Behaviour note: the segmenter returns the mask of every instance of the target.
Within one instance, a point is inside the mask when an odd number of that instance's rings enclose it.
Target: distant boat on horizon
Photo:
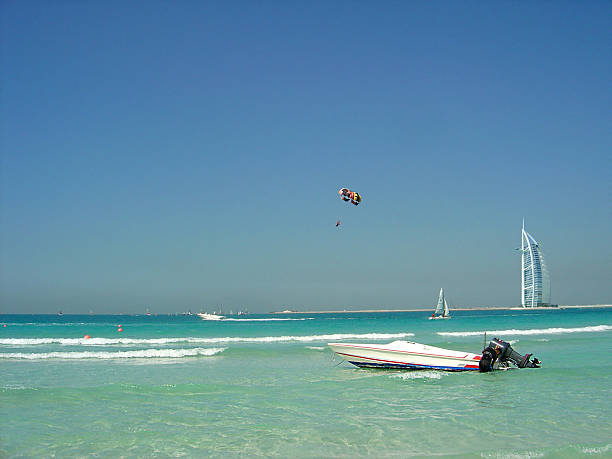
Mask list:
[[[204,320],[222,320],[226,318],[225,316],[218,314],[215,312],[211,313],[213,314],[205,313],[201,312],[196,315],[198,316]]]
[[[438,302],[436,308],[434,312],[428,320],[445,319],[450,319],[450,314],[447,302],[444,294],[443,287],[440,290]]]

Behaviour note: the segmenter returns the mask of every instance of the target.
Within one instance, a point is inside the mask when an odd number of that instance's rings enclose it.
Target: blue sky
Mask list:
[[[519,256],[512,250],[520,244],[521,219],[542,246],[552,275],[552,301],[561,304],[612,303],[611,98],[610,82],[612,7],[609,2],[279,2],[4,1],[0,7],[1,75],[0,312],[144,312],[248,308],[252,313],[282,309],[391,308],[433,307],[441,286],[455,306],[517,305],[520,300]],[[343,203],[336,194],[339,187],[349,187],[364,196],[360,207]]]

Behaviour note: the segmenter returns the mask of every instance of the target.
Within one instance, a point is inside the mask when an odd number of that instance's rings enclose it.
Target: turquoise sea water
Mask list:
[[[233,316],[233,321],[203,321],[196,316],[0,315],[0,457],[402,457],[440,455],[463,457],[517,458],[612,457],[612,309],[565,309],[525,311],[455,311],[451,320],[431,321],[421,312]],[[384,343],[400,339],[478,353],[483,349],[483,331],[511,342],[517,352],[532,353],[542,361],[544,367],[483,374],[359,369],[334,357],[325,344],[330,341]]]

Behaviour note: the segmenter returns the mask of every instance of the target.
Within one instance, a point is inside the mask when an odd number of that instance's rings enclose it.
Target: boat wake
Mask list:
[[[282,321],[297,321],[314,320],[314,318],[311,317],[307,318],[250,318],[246,319],[232,318],[226,318],[222,320],[225,322],[233,321],[242,322],[259,322]]]
[[[56,359],[74,359],[78,360],[87,359],[100,359],[107,360],[136,358],[137,359],[160,358],[180,358],[191,357],[212,356],[222,352],[227,348],[196,348],[194,349],[154,349],[127,351],[109,352],[60,352],[38,353],[0,353],[0,360],[33,360]]]
[[[500,330],[462,331],[464,332],[437,332],[438,335],[443,336],[465,337],[470,336],[479,336],[484,334],[485,332],[494,335],[529,335],[552,334],[579,333],[599,332],[612,331],[612,325],[598,325],[596,326],[591,326],[575,328],[557,328],[535,329],[530,329],[522,330],[518,329]]]
[[[161,345],[179,343],[204,344],[235,343],[264,343],[287,342],[304,342],[331,341],[343,339],[358,339],[375,340],[398,339],[414,336],[414,333],[398,333],[394,334],[380,333],[369,333],[365,334],[330,334],[299,336],[274,336],[252,337],[212,337],[208,338],[192,337],[143,338],[57,338],[16,338],[0,339],[0,345],[17,347],[18,346],[58,344],[68,346],[98,346],[121,345],[131,346],[138,345]]]

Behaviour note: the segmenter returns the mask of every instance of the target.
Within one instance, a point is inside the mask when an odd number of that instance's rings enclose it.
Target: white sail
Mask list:
[[[445,300],[443,288],[440,289],[439,297],[436,309],[435,309],[434,313],[436,316],[443,315],[445,311],[446,307],[445,306]]]
[[[444,294],[443,287],[440,290],[438,302],[435,310],[430,319],[441,319],[450,318],[449,308]]]

